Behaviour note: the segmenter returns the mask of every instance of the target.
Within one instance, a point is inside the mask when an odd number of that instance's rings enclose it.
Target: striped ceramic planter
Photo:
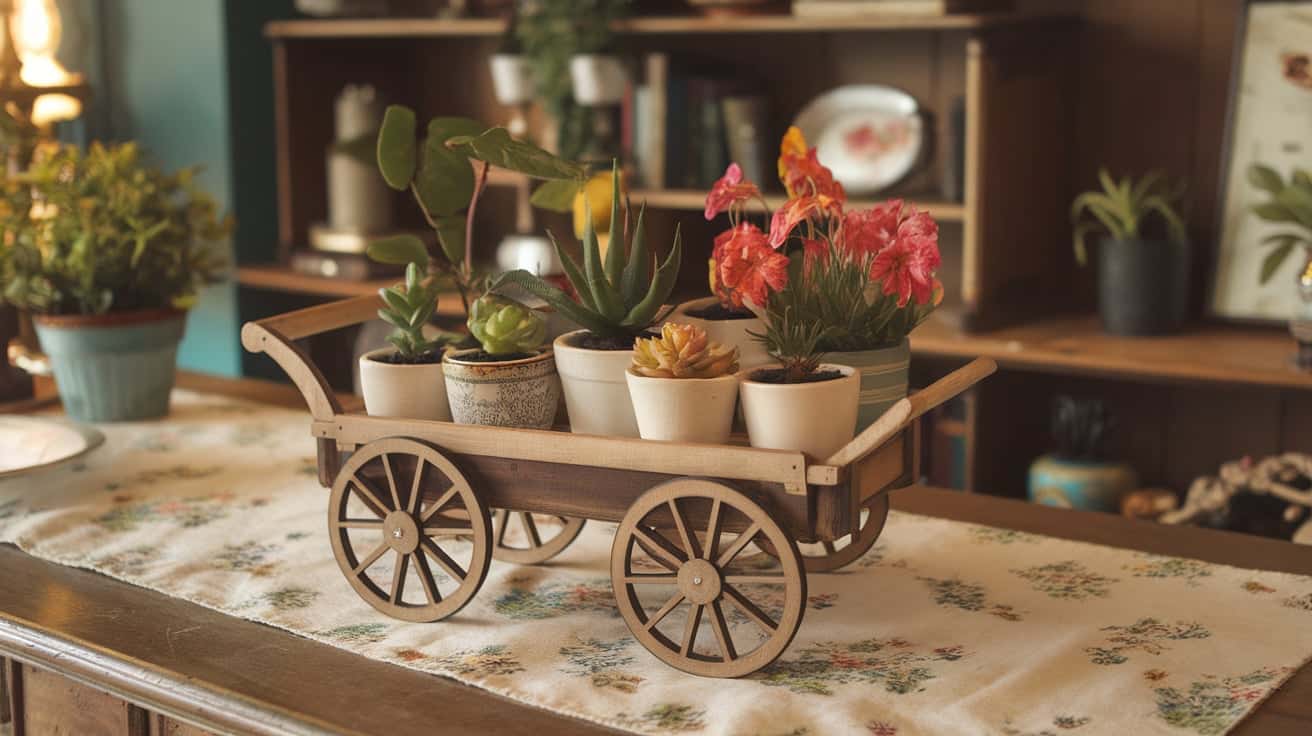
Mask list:
[[[856,432],[860,432],[871,424],[898,400],[906,396],[908,392],[908,371],[910,356],[909,339],[905,339],[898,345],[882,349],[848,352],[829,352],[824,354],[824,361],[851,366],[860,373],[860,396]]]

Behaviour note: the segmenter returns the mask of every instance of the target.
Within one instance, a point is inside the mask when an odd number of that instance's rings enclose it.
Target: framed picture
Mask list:
[[[1286,321],[1294,314],[1299,299],[1293,283],[1305,260],[1290,256],[1266,286],[1258,283],[1261,263],[1269,248],[1260,241],[1281,227],[1259,220],[1250,207],[1265,197],[1247,181],[1247,170],[1253,163],[1263,163],[1287,177],[1295,166],[1312,170],[1312,0],[1247,0],[1239,23],[1223,155],[1216,261],[1209,306],[1215,316],[1246,321]]]

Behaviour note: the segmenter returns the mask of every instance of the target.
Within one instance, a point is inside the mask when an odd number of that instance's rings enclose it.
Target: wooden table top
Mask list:
[[[8,546],[0,546],[0,654],[60,673],[156,711],[216,732],[272,734],[433,734],[488,734],[492,718],[499,734],[609,734],[612,730],[529,706],[443,678],[373,660],[90,572],[39,560]],[[1062,510],[988,496],[916,487],[892,492],[893,509],[1132,549],[1246,567],[1312,575],[1312,548],[1226,532],[1163,526],[1097,513]],[[1312,734],[1312,671],[1305,667],[1232,733],[1239,734]],[[301,400],[293,390],[256,381],[236,381],[183,374],[179,384],[193,389],[233,393],[293,407]]]

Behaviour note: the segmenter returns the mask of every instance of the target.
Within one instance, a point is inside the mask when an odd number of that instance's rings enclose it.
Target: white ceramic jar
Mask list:
[[[740,372],[740,395],[751,446],[762,448],[799,450],[807,454],[813,461],[822,462],[854,438],[860,387],[859,374],[852,367],[834,364],[821,364],[819,371],[836,370],[842,377],[827,380],[803,383],[766,383],[752,380],[752,374],[761,367]]]
[[[386,347],[365,353],[359,360],[361,392],[369,415],[378,416],[445,421],[451,420],[441,362],[421,364],[395,364],[374,359],[395,352],[394,348]]]
[[[718,444],[726,443],[731,431],[738,391],[738,376],[733,374],[711,378],[667,378],[643,376],[628,370],[626,378],[640,435],[643,439]]]
[[[578,433],[632,437],[640,437],[626,380],[627,371],[633,357],[633,350],[597,350],[578,347],[573,344],[587,330],[578,330],[559,336],[552,344],[572,431]]]
[[[718,300],[713,296],[685,302],[679,305],[666,321],[675,323],[696,325],[705,331],[710,342],[739,347],[739,365],[744,369],[750,369],[774,361],[766,351],[764,345],[750,335],[748,331],[763,335],[765,328],[763,321],[757,317],[727,320],[710,320],[690,315],[689,311],[696,311],[716,305]]]

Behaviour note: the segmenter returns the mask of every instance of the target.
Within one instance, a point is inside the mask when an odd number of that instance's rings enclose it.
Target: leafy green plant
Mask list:
[[[492,294],[485,294],[473,303],[467,324],[471,333],[480,343],[485,353],[496,356],[532,352],[544,343],[547,331],[545,319],[536,311],[511,299]]]
[[[597,236],[589,212],[582,240],[584,262],[582,267],[552,238],[568,279],[578,296],[578,302],[563,291],[525,270],[510,271],[499,276],[492,286],[494,290],[507,283],[514,284],[542,299],[570,320],[600,337],[638,337],[663,318],[662,309],[674,287],[681,261],[680,235],[677,228],[669,255],[652,275],[653,256],[647,248],[644,225],[644,211],[639,212],[631,237],[626,224],[621,231],[621,193],[618,164],[612,170],[612,194],[609,245],[603,264]],[[627,207],[622,221],[628,223]]]
[[[4,202],[0,202],[0,225],[4,233],[0,271],[4,284],[4,300],[33,313],[93,315],[134,310],[191,307],[201,286],[216,281],[224,264],[216,245],[232,230],[231,217],[220,217],[217,202],[194,186],[194,167],[169,174],[147,164],[135,143],[106,146],[94,142],[86,152],[75,146],[54,144],[39,147],[28,171],[6,178]]]
[[[435,362],[444,340],[428,340],[423,333],[424,326],[432,316],[438,303],[439,289],[433,282],[423,282],[419,268],[414,262],[407,265],[404,283],[378,290],[385,306],[377,312],[380,318],[395,328],[387,339],[396,349],[396,361],[410,364]]]
[[[1294,230],[1271,235],[1264,238],[1262,244],[1276,246],[1264,259],[1261,267],[1260,280],[1262,284],[1267,283],[1296,247],[1302,247],[1312,255],[1312,176],[1306,169],[1295,169],[1286,182],[1273,168],[1255,163],[1247,172],[1248,180],[1252,185],[1271,196],[1268,201],[1254,205],[1252,210],[1261,219],[1267,222],[1291,226]]]
[[[1054,401],[1051,419],[1051,433],[1055,454],[1064,459],[1072,460],[1099,461],[1104,459],[1103,446],[1106,437],[1113,425],[1113,420],[1102,401],[1095,399],[1079,399],[1061,394]]]
[[[1099,170],[1099,181],[1104,190],[1081,193],[1073,202],[1071,216],[1074,227],[1074,249],[1077,260],[1082,266],[1088,264],[1086,238],[1089,233],[1103,230],[1116,240],[1130,240],[1140,237],[1151,216],[1156,214],[1165,226],[1169,238],[1175,242],[1184,242],[1186,235],[1184,221],[1177,208],[1182,199],[1184,188],[1183,183],[1172,188],[1161,171],[1149,172],[1136,182],[1127,176],[1116,182],[1105,168]]]
[[[748,334],[762,343],[768,353],[782,364],[786,383],[801,382],[817,370],[823,356],[819,344],[831,330],[819,322],[803,318],[795,306],[787,303],[789,294],[796,295],[799,290],[788,289],[771,296],[771,305],[766,308],[764,317],[765,329],[762,333],[748,332]]]

